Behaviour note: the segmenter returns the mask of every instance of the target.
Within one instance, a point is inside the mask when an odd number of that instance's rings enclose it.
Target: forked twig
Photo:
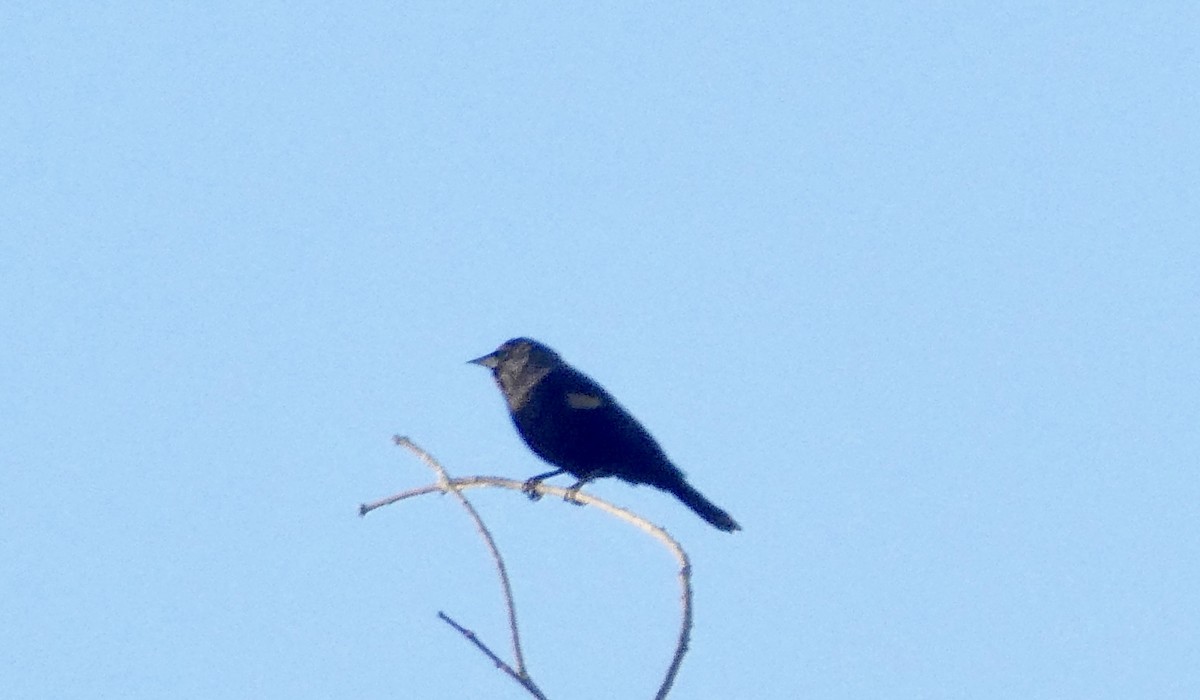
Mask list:
[[[371,503],[362,504],[359,509],[360,517],[376,509],[406,499],[431,493],[453,493],[470,515],[489,549],[498,571],[508,612],[515,663],[515,668],[504,662],[472,632],[440,611],[439,617],[469,640],[502,670],[538,698],[546,699],[527,673],[521,650],[515,605],[505,565],[490,532],[475,509],[460,491],[465,489],[483,487],[498,487],[526,493],[526,482],[498,477],[483,476],[451,478],[440,464],[427,452],[405,437],[393,436],[394,443],[411,451],[437,474],[438,483],[411,489]],[[678,576],[681,590],[681,623],[674,655],[655,698],[664,700],[672,687],[689,644],[692,616],[691,566],[689,558],[678,542],[663,529],[635,513],[583,492],[570,492],[574,502],[593,506],[638,527],[660,541],[673,553],[679,564]],[[534,487],[538,495],[548,494],[568,497],[569,490],[540,483]]]

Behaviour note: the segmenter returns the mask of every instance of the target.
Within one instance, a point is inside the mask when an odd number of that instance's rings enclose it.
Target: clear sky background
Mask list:
[[[388,439],[409,434],[457,473],[527,477],[545,468],[520,444],[487,372],[464,363],[517,334],[540,338],[607,386],[650,428],[696,485],[744,525],[732,536],[712,529],[663,493],[612,482],[591,489],[668,527],[694,556],[697,611],[692,643],[673,698],[1200,698],[1200,11],[1195,3],[663,3],[650,8],[616,3],[426,3],[4,3],[0,11],[0,668],[5,698],[524,698],[524,693],[435,617],[443,609],[506,652],[501,598],[483,547],[454,501],[432,496],[357,518],[358,503],[431,481],[430,473]],[[551,698],[649,698],[669,660],[677,616],[673,560],[638,531],[589,510],[499,490],[471,493],[509,558],[532,672]]]

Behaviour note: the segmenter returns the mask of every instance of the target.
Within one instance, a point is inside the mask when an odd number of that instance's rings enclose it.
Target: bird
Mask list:
[[[632,484],[647,484],[672,494],[712,526],[729,533],[741,529],[737,522],[688,483],[682,470],[675,466],[649,432],[597,382],[562,359],[553,349],[531,338],[521,337],[509,339],[492,352],[469,362],[489,369],[506,402],[513,423],[528,448],[556,469],[530,478],[525,484],[525,491],[536,499],[536,486],[544,480],[567,472],[578,480],[568,491],[568,500],[583,486],[595,479],[614,476]]]

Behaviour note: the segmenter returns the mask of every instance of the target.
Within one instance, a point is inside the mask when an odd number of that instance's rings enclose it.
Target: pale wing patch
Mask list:
[[[603,405],[603,399],[599,396],[592,394],[577,392],[568,392],[566,395],[568,407],[575,409],[594,409]]]

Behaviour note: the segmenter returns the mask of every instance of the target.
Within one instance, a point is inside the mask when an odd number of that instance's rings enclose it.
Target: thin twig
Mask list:
[[[462,626],[443,612],[439,610],[438,617],[464,636],[483,653],[491,659],[496,666],[528,690],[533,696],[542,700],[547,700],[540,690],[527,675],[518,672],[502,660],[484,643],[478,637],[474,632]]]

